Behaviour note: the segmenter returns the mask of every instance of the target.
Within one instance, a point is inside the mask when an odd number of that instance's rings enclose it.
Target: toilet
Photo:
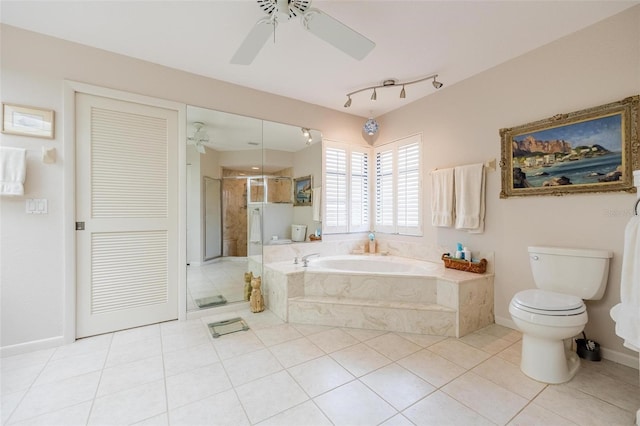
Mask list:
[[[509,306],[509,311],[514,322],[523,335],[521,369],[526,375],[540,382],[554,384],[567,382],[573,377],[579,368],[580,362],[576,353],[569,350],[571,343],[570,339],[581,333],[586,325],[588,318],[583,300],[597,300],[602,298],[607,284],[609,265],[612,252],[604,250],[597,250],[553,247],[528,247],[531,270],[537,289],[530,289],[518,292],[512,299]]]

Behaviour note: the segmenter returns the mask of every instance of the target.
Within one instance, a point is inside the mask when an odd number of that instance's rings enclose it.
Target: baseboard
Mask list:
[[[638,357],[603,347],[601,347],[601,354],[602,358],[636,369],[639,369],[640,366]],[[495,323],[499,325],[517,330],[515,323],[509,318],[499,317],[495,316]]]
[[[58,347],[64,345],[64,337],[61,336],[45,339],[13,345],[2,347],[0,349],[0,357],[4,358],[10,356],[19,355],[30,352]]]

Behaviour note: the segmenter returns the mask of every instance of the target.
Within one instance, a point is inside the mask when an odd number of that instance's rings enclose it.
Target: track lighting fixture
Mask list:
[[[435,74],[415,80],[406,82],[399,82],[394,79],[388,79],[383,81],[382,84],[368,87],[351,92],[346,95],[348,98],[343,107],[347,108],[351,106],[352,100],[351,96],[358,93],[369,90],[373,90],[370,100],[377,100],[377,94],[376,89],[383,88],[393,87],[401,85],[402,87],[399,97],[402,99],[406,99],[406,93],[405,86],[418,83],[426,80],[433,79],[432,84],[435,89],[440,89],[444,84],[438,81],[437,80],[438,74]]]

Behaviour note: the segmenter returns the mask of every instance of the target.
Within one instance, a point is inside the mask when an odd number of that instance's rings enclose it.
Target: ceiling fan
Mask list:
[[[206,152],[204,144],[209,142],[209,137],[205,130],[203,130],[205,125],[201,122],[194,122],[193,125],[196,131],[193,135],[187,138],[187,144],[194,145],[197,151],[201,154],[205,154]]]
[[[257,0],[258,4],[267,15],[256,23],[236,52],[231,60],[231,64],[250,65],[268,39],[274,33],[278,23],[300,16],[303,27],[316,36],[356,59],[361,60],[375,47],[375,43],[327,14],[315,8],[310,8],[311,0]]]

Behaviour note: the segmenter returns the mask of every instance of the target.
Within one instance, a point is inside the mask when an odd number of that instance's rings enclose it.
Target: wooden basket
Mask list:
[[[478,262],[473,262],[465,260],[459,259],[451,258],[448,253],[442,254],[442,259],[444,262],[444,266],[447,268],[459,270],[467,272],[478,273],[485,273],[487,265],[487,260],[483,258]]]

